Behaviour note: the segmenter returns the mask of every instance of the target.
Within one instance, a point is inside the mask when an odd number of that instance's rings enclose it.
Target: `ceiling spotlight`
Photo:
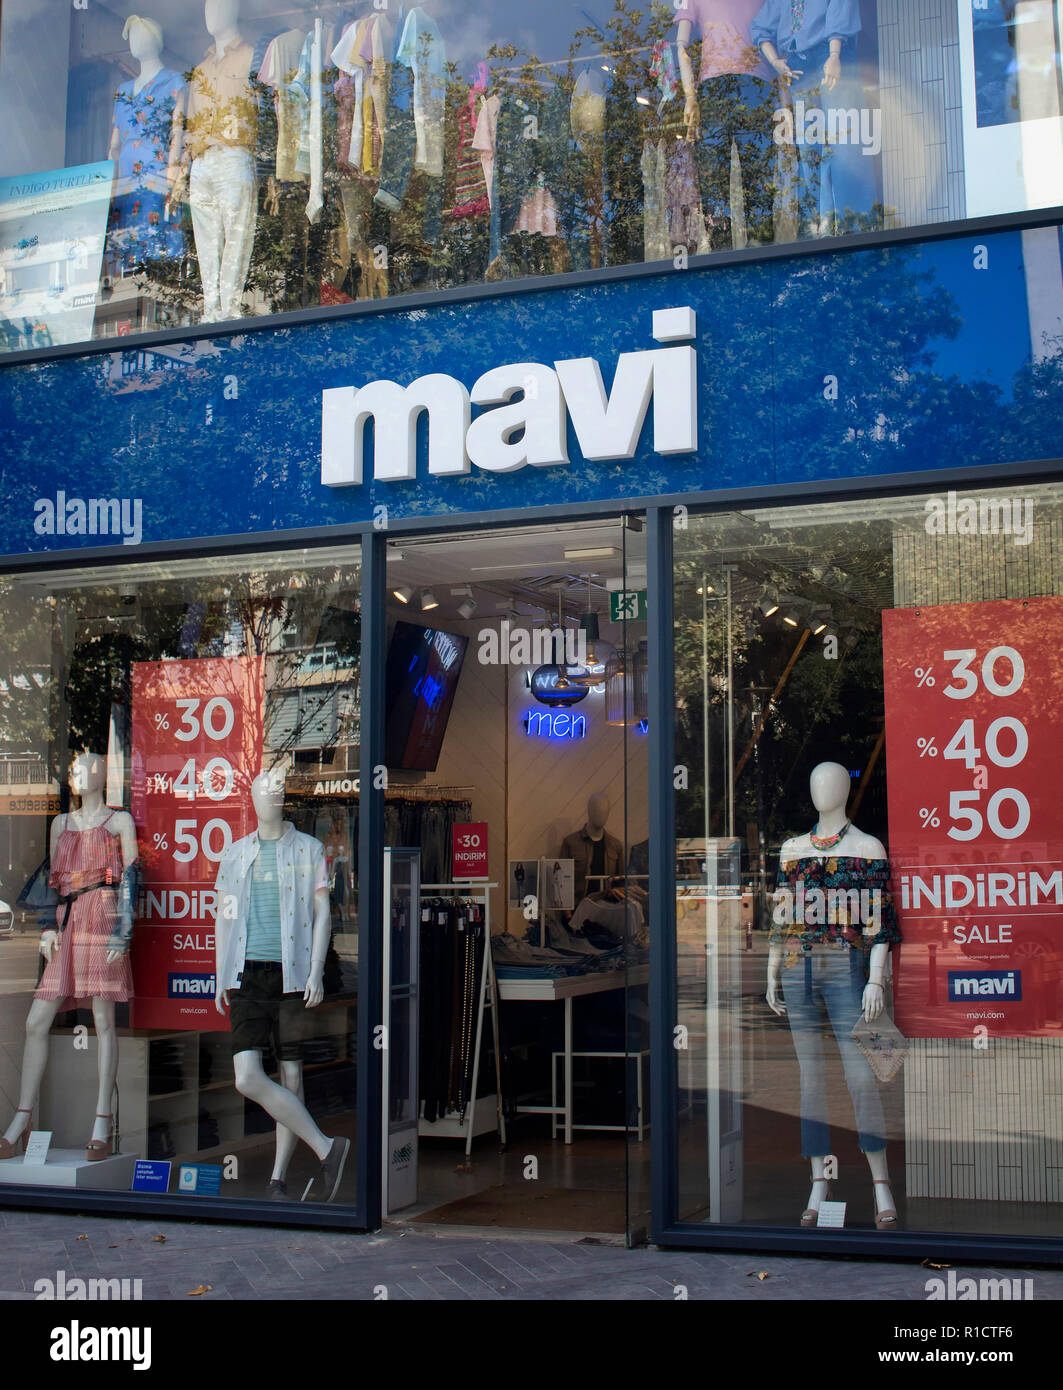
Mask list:
[[[475,601],[472,597],[467,597],[458,606],[458,614],[464,619],[470,619],[476,611],[477,605]]]
[[[808,619],[808,624],[814,636],[819,636],[828,626],[831,616],[831,611],[829,607],[812,609]]]
[[[408,586],[403,586],[393,590],[392,592],[395,599],[404,604],[409,604],[413,596],[414,592],[413,588]]]
[[[431,589],[426,588],[421,590],[420,600],[420,604],[422,611],[427,611],[433,609],[438,606],[438,601]]]
[[[783,623],[795,628],[799,625],[799,621],[794,609],[789,609],[781,615]]]
[[[710,596],[715,594],[715,588],[710,584],[706,584],[703,586],[698,586],[695,592],[699,595],[703,595]]]
[[[757,606],[763,617],[769,617],[778,611],[779,605],[776,599],[765,594],[759,601]]]

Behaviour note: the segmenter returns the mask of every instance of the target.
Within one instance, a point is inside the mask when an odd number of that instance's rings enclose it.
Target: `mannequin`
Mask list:
[[[678,61],[685,99],[686,139],[697,144],[699,180],[707,230],[714,249],[739,248],[750,242],[771,242],[776,152],[773,140],[774,72],[750,38],[750,24],[760,7],[760,0],[688,0],[677,12]],[[732,141],[737,145],[744,196],[745,235],[739,235],[732,214],[730,190]],[[696,82],[688,50],[692,35],[701,41],[700,73]]]
[[[785,0],[766,0],[750,26],[752,38],[776,74],[795,111],[824,111],[828,106],[863,109],[866,104],[855,63],[850,55],[861,26],[859,0],[806,0],[798,7]],[[872,160],[863,157],[861,150],[849,145],[829,146],[823,134],[801,123],[801,137],[795,141],[798,172],[796,187],[798,236],[832,235],[847,211],[869,212],[873,198]]]
[[[50,1028],[64,1000],[90,998],[98,1044],[98,1084],[95,1122],[86,1149],[87,1161],[103,1160],[115,1152],[111,1101],[118,1067],[118,1044],[114,1020],[114,1002],[131,999],[133,991],[129,952],[137,893],[138,853],[134,822],[127,812],[109,810],[104,803],[106,756],[79,752],[70,766],[69,787],[80,800],[79,808],[54,819],[50,833],[51,885],[58,891],[57,926],[43,930],[39,950],[47,963],[28,1015],[18,1111],[0,1142],[0,1159],[14,1158],[20,1137],[25,1149],[47,1059]]]
[[[216,883],[216,1007],[221,1014],[230,1009],[234,1073],[237,1090],[263,1107],[277,1122],[275,1162],[267,1196],[278,1201],[287,1198],[286,1171],[298,1139],[304,1140],[322,1162],[314,1184],[324,1202],[335,1199],[351,1141],[345,1138],[327,1138],[317,1126],[304,1104],[301,1044],[305,1031],[302,1009],[316,1007],[324,997],[323,976],[331,932],[327,874],[322,844],[283,820],[284,776],[278,769],[263,769],[252,784],[252,801],[258,823],[257,831],[233,844],[220,863]],[[270,1080],[262,1065],[262,1049],[275,1042],[282,1084]]]
[[[603,887],[603,876],[614,877],[623,874],[623,844],[605,829],[611,808],[608,797],[603,793],[596,793],[588,799],[586,824],[580,829],[566,836],[562,844],[560,857],[574,860],[574,890],[577,903],[586,895],[590,878],[592,890]]]
[[[114,114],[108,156],[116,165],[116,181],[108,235],[109,250],[117,272],[122,274],[145,260],[184,256],[185,238],[178,223],[168,221],[169,169],[176,169],[180,145],[180,111],[184,99],[185,79],[162,64],[163,31],[155,21],[130,15],[122,32],[128,38],[131,56],[139,65],[139,75],[121,84],[115,94]]]
[[[766,1002],[776,1015],[788,1016],[801,1076],[802,1151],[812,1164],[812,1192],[800,1224],[815,1227],[820,1205],[830,1189],[825,1170],[831,1148],[827,1124],[821,1012],[825,1005],[842,1058],[863,1149],[872,1174],[877,1230],[896,1229],[897,1217],[888,1178],[884,1117],[873,1073],[849,1034],[860,1016],[870,1023],[883,1012],[886,967],[891,944],[900,938],[888,889],[889,866],[882,842],[850,825],[845,813],[850,787],[849,771],[838,763],[826,762],[812,769],[809,793],[820,818],[812,832],[786,840],[780,850],[779,892],[769,950]],[[803,920],[793,909],[795,889],[819,887],[842,890],[877,889],[881,908],[866,921],[853,923],[850,914],[804,908]],[[791,900],[788,907],[778,905],[783,898]]]
[[[250,265],[257,215],[255,150],[257,142],[257,105],[249,77],[254,48],[239,33],[240,0],[205,0],[205,25],[215,42],[193,72],[186,91],[183,115],[185,139],[180,168],[171,195],[171,205],[187,196],[190,205],[203,293],[203,322],[213,322],[237,316]]]

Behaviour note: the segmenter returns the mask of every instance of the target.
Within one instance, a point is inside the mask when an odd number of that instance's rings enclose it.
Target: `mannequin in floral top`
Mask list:
[[[812,1164],[812,1192],[800,1224],[816,1226],[820,1206],[830,1191],[826,1165],[832,1151],[827,1123],[826,1078],[822,1041],[824,1007],[837,1042],[856,1116],[860,1144],[872,1172],[877,1230],[897,1229],[897,1218],[888,1178],[884,1118],[875,1078],[867,1061],[850,1036],[859,1017],[870,1023],[883,1013],[886,968],[891,944],[900,938],[889,890],[889,867],[885,848],[878,839],[851,826],[845,813],[851,782],[847,770],[837,763],[821,763],[810,774],[810,795],[820,819],[812,832],[787,839],[780,849],[779,886],[770,943],[766,1000],[778,1016],[787,1016],[800,1067],[801,1089],[802,1151]]]

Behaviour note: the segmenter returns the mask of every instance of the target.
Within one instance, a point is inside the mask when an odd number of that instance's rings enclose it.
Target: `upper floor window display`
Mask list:
[[[502,0],[365,0],[321,5],[302,0],[136,0],[13,0],[0,29],[0,343],[8,351],[468,285],[647,262],[684,265],[695,255],[1063,204],[1063,99],[1059,0],[927,0],[917,9],[888,0],[606,0],[585,9],[553,0],[522,9]]]

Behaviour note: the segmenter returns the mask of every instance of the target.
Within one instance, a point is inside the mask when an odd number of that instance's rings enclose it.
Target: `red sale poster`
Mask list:
[[[883,614],[889,838],[893,890],[903,941],[895,951],[897,1025],[910,1037],[1060,1036],[1063,1031],[1063,744],[1058,699],[1063,682],[1063,598],[1047,597],[893,610]]]
[[[488,878],[488,824],[480,822],[455,824],[452,833],[452,875],[454,882]]]
[[[262,765],[263,687],[261,666],[239,657],[135,663],[133,667],[132,745],[132,812],[137,830],[143,874],[141,910],[135,926],[133,960],[135,996],[130,1010],[134,1027],[228,1031],[228,1019],[214,1009],[214,884],[219,860],[232,843],[251,831],[250,784]]]

